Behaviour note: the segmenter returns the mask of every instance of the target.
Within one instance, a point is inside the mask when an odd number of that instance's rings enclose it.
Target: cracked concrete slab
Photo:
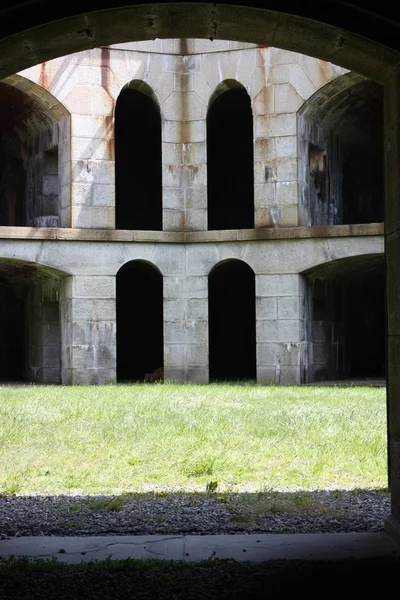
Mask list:
[[[329,560],[356,559],[400,556],[400,549],[386,533],[331,533],[329,534],[290,534],[210,535],[198,536],[194,535],[168,536],[111,536],[67,537],[45,536],[13,538],[0,541],[0,558],[27,556],[31,558],[47,558],[56,557],[59,561],[70,564],[95,560],[103,560],[110,556],[114,559],[134,558],[138,559],[155,558],[191,562],[210,559],[231,559],[243,562],[258,562],[281,559],[294,560]]]

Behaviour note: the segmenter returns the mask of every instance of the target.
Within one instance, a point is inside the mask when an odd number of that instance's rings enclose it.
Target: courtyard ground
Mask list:
[[[0,494],[4,496],[41,494],[45,495],[64,494],[68,495],[185,492],[223,493],[362,489],[385,489],[387,485],[386,425],[386,400],[384,388],[364,387],[281,387],[246,384],[240,385],[204,385],[145,384],[83,387],[30,386],[0,388]]]

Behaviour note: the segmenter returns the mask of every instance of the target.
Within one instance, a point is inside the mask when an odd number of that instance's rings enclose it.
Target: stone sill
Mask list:
[[[141,242],[164,243],[204,243],[290,239],[371,236],[384,235],[384,223],[373,223],[371,224],[341,225],[321,227],[307,226],[279,228],[268,228],[232,230],[180,232],[101,229],[53,228],[16,227],[0,226],[0,239],[66,240],[71,241]]]

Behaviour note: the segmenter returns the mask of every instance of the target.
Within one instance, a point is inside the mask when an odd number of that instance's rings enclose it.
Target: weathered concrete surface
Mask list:
[[[283,559],[290,560],[308,560],[312,561],[375,558],[400,556],[400,550],[390,537],[383,533],[339,533],[337,534],[287,534],[213,535],[197,536],[193,535],[171,536],[146,536],[40,537],[16,538],[0,541],[0,556],[4,558],[12,555],[16,557],[25,556],[44,559],[54,557],[61,562],[71,564],[96,560],[103,560],[109,557],[116,560],[128,558],[143,559],[152,558],[193,562],[210,559],[231,559],[236,561],[257,563],[263,561]]]

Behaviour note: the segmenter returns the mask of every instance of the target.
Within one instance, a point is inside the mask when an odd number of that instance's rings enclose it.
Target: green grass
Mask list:
[[[382,488],[387,486],[385,392],[383,388],[307,387],[285,387],[246,385],[156,385],[77,387],[25,387],[0,389],[0,494],[60,493],[105,494],[169,489],[206,491],[207,484],[217,482],[218,492],[243,490],[262,491],[363,488]],[[210,493],[216,492],[214,484],[208,487]],[[111,506],[106,510],[118,510],[119,506]]]

